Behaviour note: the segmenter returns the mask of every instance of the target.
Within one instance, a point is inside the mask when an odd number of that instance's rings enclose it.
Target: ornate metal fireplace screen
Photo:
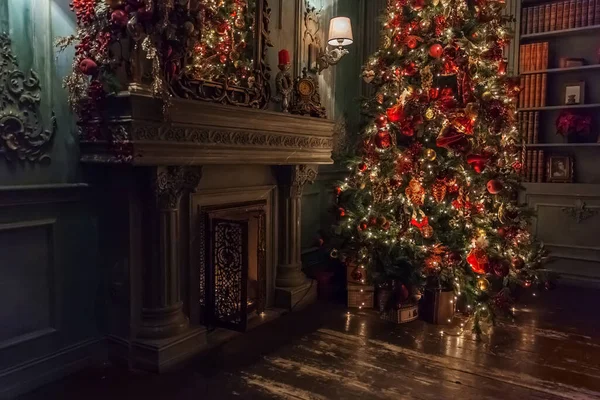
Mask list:
[[[200,303],[205,323],[209,325],[219,326],[242,331],[246,329],[248,318],[255,311],[260,314],[265,308],[266,294],[266,268],[265,247],[266,231],[264,210],[256,211],[256,207],[242,214],[232,214],[231,208],[207,213],[203,216],[201,226],[201,236],[205,242],[205,253],[200,259]],[[252,279],[249,279],[249,270],[252,266]],[[255,250],[248,247],[256,246]],[[251,259],[251,254],[257,258]]]

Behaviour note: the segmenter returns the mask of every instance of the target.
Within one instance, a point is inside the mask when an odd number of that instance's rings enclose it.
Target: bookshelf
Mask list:
[[[532,233],[544,242],[553,257],[547,267],[560,273],[564,280],[577,276],[577,281],[600,282],[600,254],[598,244],[600,231],[600,59],[600,0],[507,0],[517,17],[515,46],[512,50],[512,68],[521,76],[522,88],[519,100],[518,127],[523,139],[522,151],[524,183],[519,195],[520,200],[536,211],[536,217],[531,227]],[[568,114],[581,116],[590,120],[589,135],[557,135],[557,121]],[[551,171],[547,170],[549,164],[555,166]],[[563,176],[557,171],[567,171]],[[569,10],[565,19],[565,7]],[[573,86],[576,94],[573,101]]]

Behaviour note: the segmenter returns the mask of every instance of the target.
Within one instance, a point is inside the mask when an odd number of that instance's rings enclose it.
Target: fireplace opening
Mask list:
[[[210,326],[218,326],[241,331],[245,330],[249,319],[260,314],[264,310],[266,301],[266,244],[265,203],[220,206],[205,209],[203,217],[205,222],[201,228],[206,230],[203,235],[206,239],[204,263],[199,267],[204,269],[201,273],[201,308],[205,323]]]

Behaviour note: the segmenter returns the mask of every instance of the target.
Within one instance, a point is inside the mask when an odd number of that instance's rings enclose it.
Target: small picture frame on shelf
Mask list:
[[[563,92],[564,96],[563,95],[565,105],[575,105],[584,104],[585,92],[585,82],[582,81],[578,82],[569,83],[565,84]]]
[[[574,162],[573,157],[569,156],[561,155],[552,155],[548,157],[546,168],[547,166],[546,177],[547,182],[556,183],[569,183],[573,182],[574,176]]]
[[[567,68],[580,67],[585,65],[585,59],[581,58],[569,58],[564,57],[560,58],[559,64],[561,68]]]

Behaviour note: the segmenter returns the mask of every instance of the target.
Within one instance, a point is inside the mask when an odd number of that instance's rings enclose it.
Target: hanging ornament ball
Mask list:
[[[371,216],[369,219],[369,225],[373,226],[377,224],[377,218],[375,216]]]
[[[414,49],[417,47],[418,43],[418,39],[417,37],[413,35],[414,36],[410,36],[406,39],[406,43],[407,45],[410,49]]]
[[[363,231],[367,229],[368,229],[368,225],[367,221],[362,221],[359,225],[359,230]]]
[[[434,149],[428,148],[426,150],[425,148],[424,154],[425,158],[430,161],[434,161],[436,159],[437,155],[437,154]]]
[[[507,262],[498,261],[493,264],[493,270],[496,275],[497,276],[502,278],[508,275],[509,271],[509,266]]]
[[[378,93],[376,97],[376,99],[379,104],[383,104],[384,100],[384,95],[382,93]]]
[[[487,91],[482,94],[482,99],[485,101],[490,101],[493,97],[492,93],[489,91]]]
[[[435,117],[435,113],[433,109],[432,108],[428,108],[425,112],[425,118],[429,120],[431,120]]]
[[[501,192],[503,188],[503,183],[497,180],[493,179],[487,182],[487,189],[490,194],[497,194]]]
[[[89,58],[85,58],[80,62],[78,66],[80,71],[84,74],[87,75],[94,75],[97,73],[98,69],[96,62]]]
[[[480,291],[485,292],[488,288],[488,282],[487,280],[482,278],[477,281],[477,286]]]
[[[356,267],[351,272],[351,278],[355,281],[362,281],[363,278],[364,280],[364,276],[362,271],[360,268]]]
[[[225,55],[221,55],[219,58],[220,62],[223,64],[225,64],[227,60],[227,56]]]
[[[423,9],[423,8],[425,4],[425,0],[413,0],[412,3],[412,8],[415,10],[419,10]]]
[[[216,32],[220,35],[222,36],[226,35],[230,28],[229,24],[227,22],[223,22],[219,24],[218,24],[216,28]]]
[[[338,210],[338,213],[340,217],[344,217],[346,214],[346,213],[345,209],[340,207]]]
[[[383,224],[382,227],[383,230],[389,230],[391,225],[389,221],[385,221],[387,222]]]
[[[430,20],[428,19],[422,19],[419,25],[424,32],[428,32],[432,25]]]
[[[429,49],[429,55],[434,58],[439,58],[442,56],[443,52],[443,47],[439,44],[433,44]]]
[[[497,230],[498,235],[503,238],[506,237],[507,233],[507,229],[503,227],[499,227]]]
[[[368,168],[366,163],[362,162],[358,164],[358,167],[359,171],[364,172],[368,169],[366,168]]]
[[[333,258],[338,258],[339,254],[338,250],[336,249],[332,249],[330,253],[330,257]]]
[[[366,183],[362,182],[361,182],[359,186],[360,189],[363,190],[366,188]]]
[[[511,166],[515,171],[519,171],[521,170],[523,166],[522,162],[518,161],[515,161]]]
[[[377,218],[377,223],[381,226],[385,225],[388,221],[387,220],[384,216],[381,216]]]
[[[335,190],[335,192],[337,196],[341,195],[342,191],[342,188],[340,187],[336,187]]]
[[[186,21],[184,24],[184,28],[187,34],[190,35],[195,31],[195,27],[193,23],[190,21]]]
[[[243,18],[236,18],[236,20],[234,22],[235,27],[239,29],[243,29],[245,27],[245,23]]]
[[[111,22],[115,25],[123,27],[127,25],[128,21],[128,17],[126,12],[122,10],[119,9],[115,10],[111,13]]]
[[[426,225],[421,229],[421,233],[424,238],[428,239],[432,237],[434,233],[434,232],[433,228],[429,225]]]

